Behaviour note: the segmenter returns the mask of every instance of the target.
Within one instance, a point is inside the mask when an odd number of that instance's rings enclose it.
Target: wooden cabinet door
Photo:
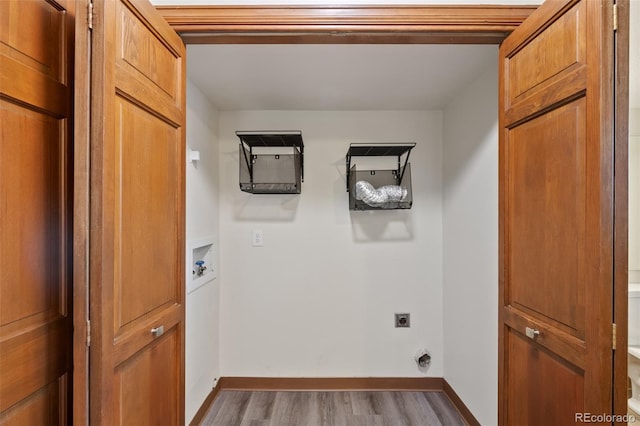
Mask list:
[[[500,48],[500,195],[499,420],[502,425],[562,425],[580,423],[588,414],[612,413],[613,226],[613,4],[606,0],[564,0],[546,2],[503,42]]]
[[[90,356],[90,419],[92,424],[117,425],[175,425],[184,423],[184,294],[185,74],[185,48],[180,38],[146,0],[95,1],[91,56],[91,153],[90,300],[91,337]]]
[[[72,119],[74,2],[64,0],[38,1],[0,0],[0,425],[49,425],[66,424],[70,421],[72,348],[71,260],[72,194],[71,176],[72,164]]]

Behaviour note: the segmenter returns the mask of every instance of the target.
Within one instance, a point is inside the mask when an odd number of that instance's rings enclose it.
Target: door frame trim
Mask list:
[[[73,391],[72,422],[74,426],[89,425],[89,348],[88,344],[89,330],[88,324],[89,316],[89,282],[90,192],[90,77],[90,32],[84,12],[88,10],[88,0],[76,0],[74,64],[74,97],[73,101],[74,135],[73,195],[74,199],[73,214]]]
[[[297,43],[316,44],[339,44],[376,43],[414,44],[419,43],[442,44],[498,44],[535,10],[537,6],[454,6],[450,5],[426,6],[422,5],[402,6],[319,5],[313,6],[159,6],[155,7],[180,36],[186,44],[235,44],[248,43],[293,44]]]
[[[616,0],[618,28],[614,36],[614,51],[616,59],[614,81],[614,108],[615,120],[613,124],[614,130],[614,166],[615,179],[613,184],[614,200],[613,223],[614,221],[613,238],[614,255],[613,259],[614,303],[613,320],[616,325],[616,349],[613,354],[614,374],[613,381],[614,385],[613,394],[613,413],[625,415],[628,411],[626,382],[628,377],[627,364],[628,326],[628,188],[629,158],[628,154],[629,146],[629,67],[618,67],[619,62],[629,64],[629,48],[630,4],[629,0]],[[616,424],[627,426],[622,422]],[[624,382],[624,386],[618,384]]]

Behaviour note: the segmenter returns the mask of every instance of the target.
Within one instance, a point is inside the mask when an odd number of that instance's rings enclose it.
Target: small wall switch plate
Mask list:
[[[253,231],[252,229],[252,238],[251,243],[253,247],[260,247],[264,246],[264,244],[263,231],[254,229]]]
[[[395,327],[398,328],[409,328],[410,326],[410,314],[408,313],[395,313]]]

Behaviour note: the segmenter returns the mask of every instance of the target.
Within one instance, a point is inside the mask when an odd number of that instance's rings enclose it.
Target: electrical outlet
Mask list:
[[[255,247],[260,247],[264,246],[263,230],[254,230],[256,229],[252,230],[252,246]]]
[[[410,326],[410,314],[408,313],[395,313],[395,327],[398,328],[409,328]]]

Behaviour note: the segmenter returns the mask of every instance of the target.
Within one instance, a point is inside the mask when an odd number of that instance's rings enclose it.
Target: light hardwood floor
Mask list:
[[[304,391],[300,392],[268,391],[221,391],[201,424],[211,426],[337,426],[411,426],[462,425],[466,424],[461,416],[444,393],[438,391],[424,392],[349,391]]]

